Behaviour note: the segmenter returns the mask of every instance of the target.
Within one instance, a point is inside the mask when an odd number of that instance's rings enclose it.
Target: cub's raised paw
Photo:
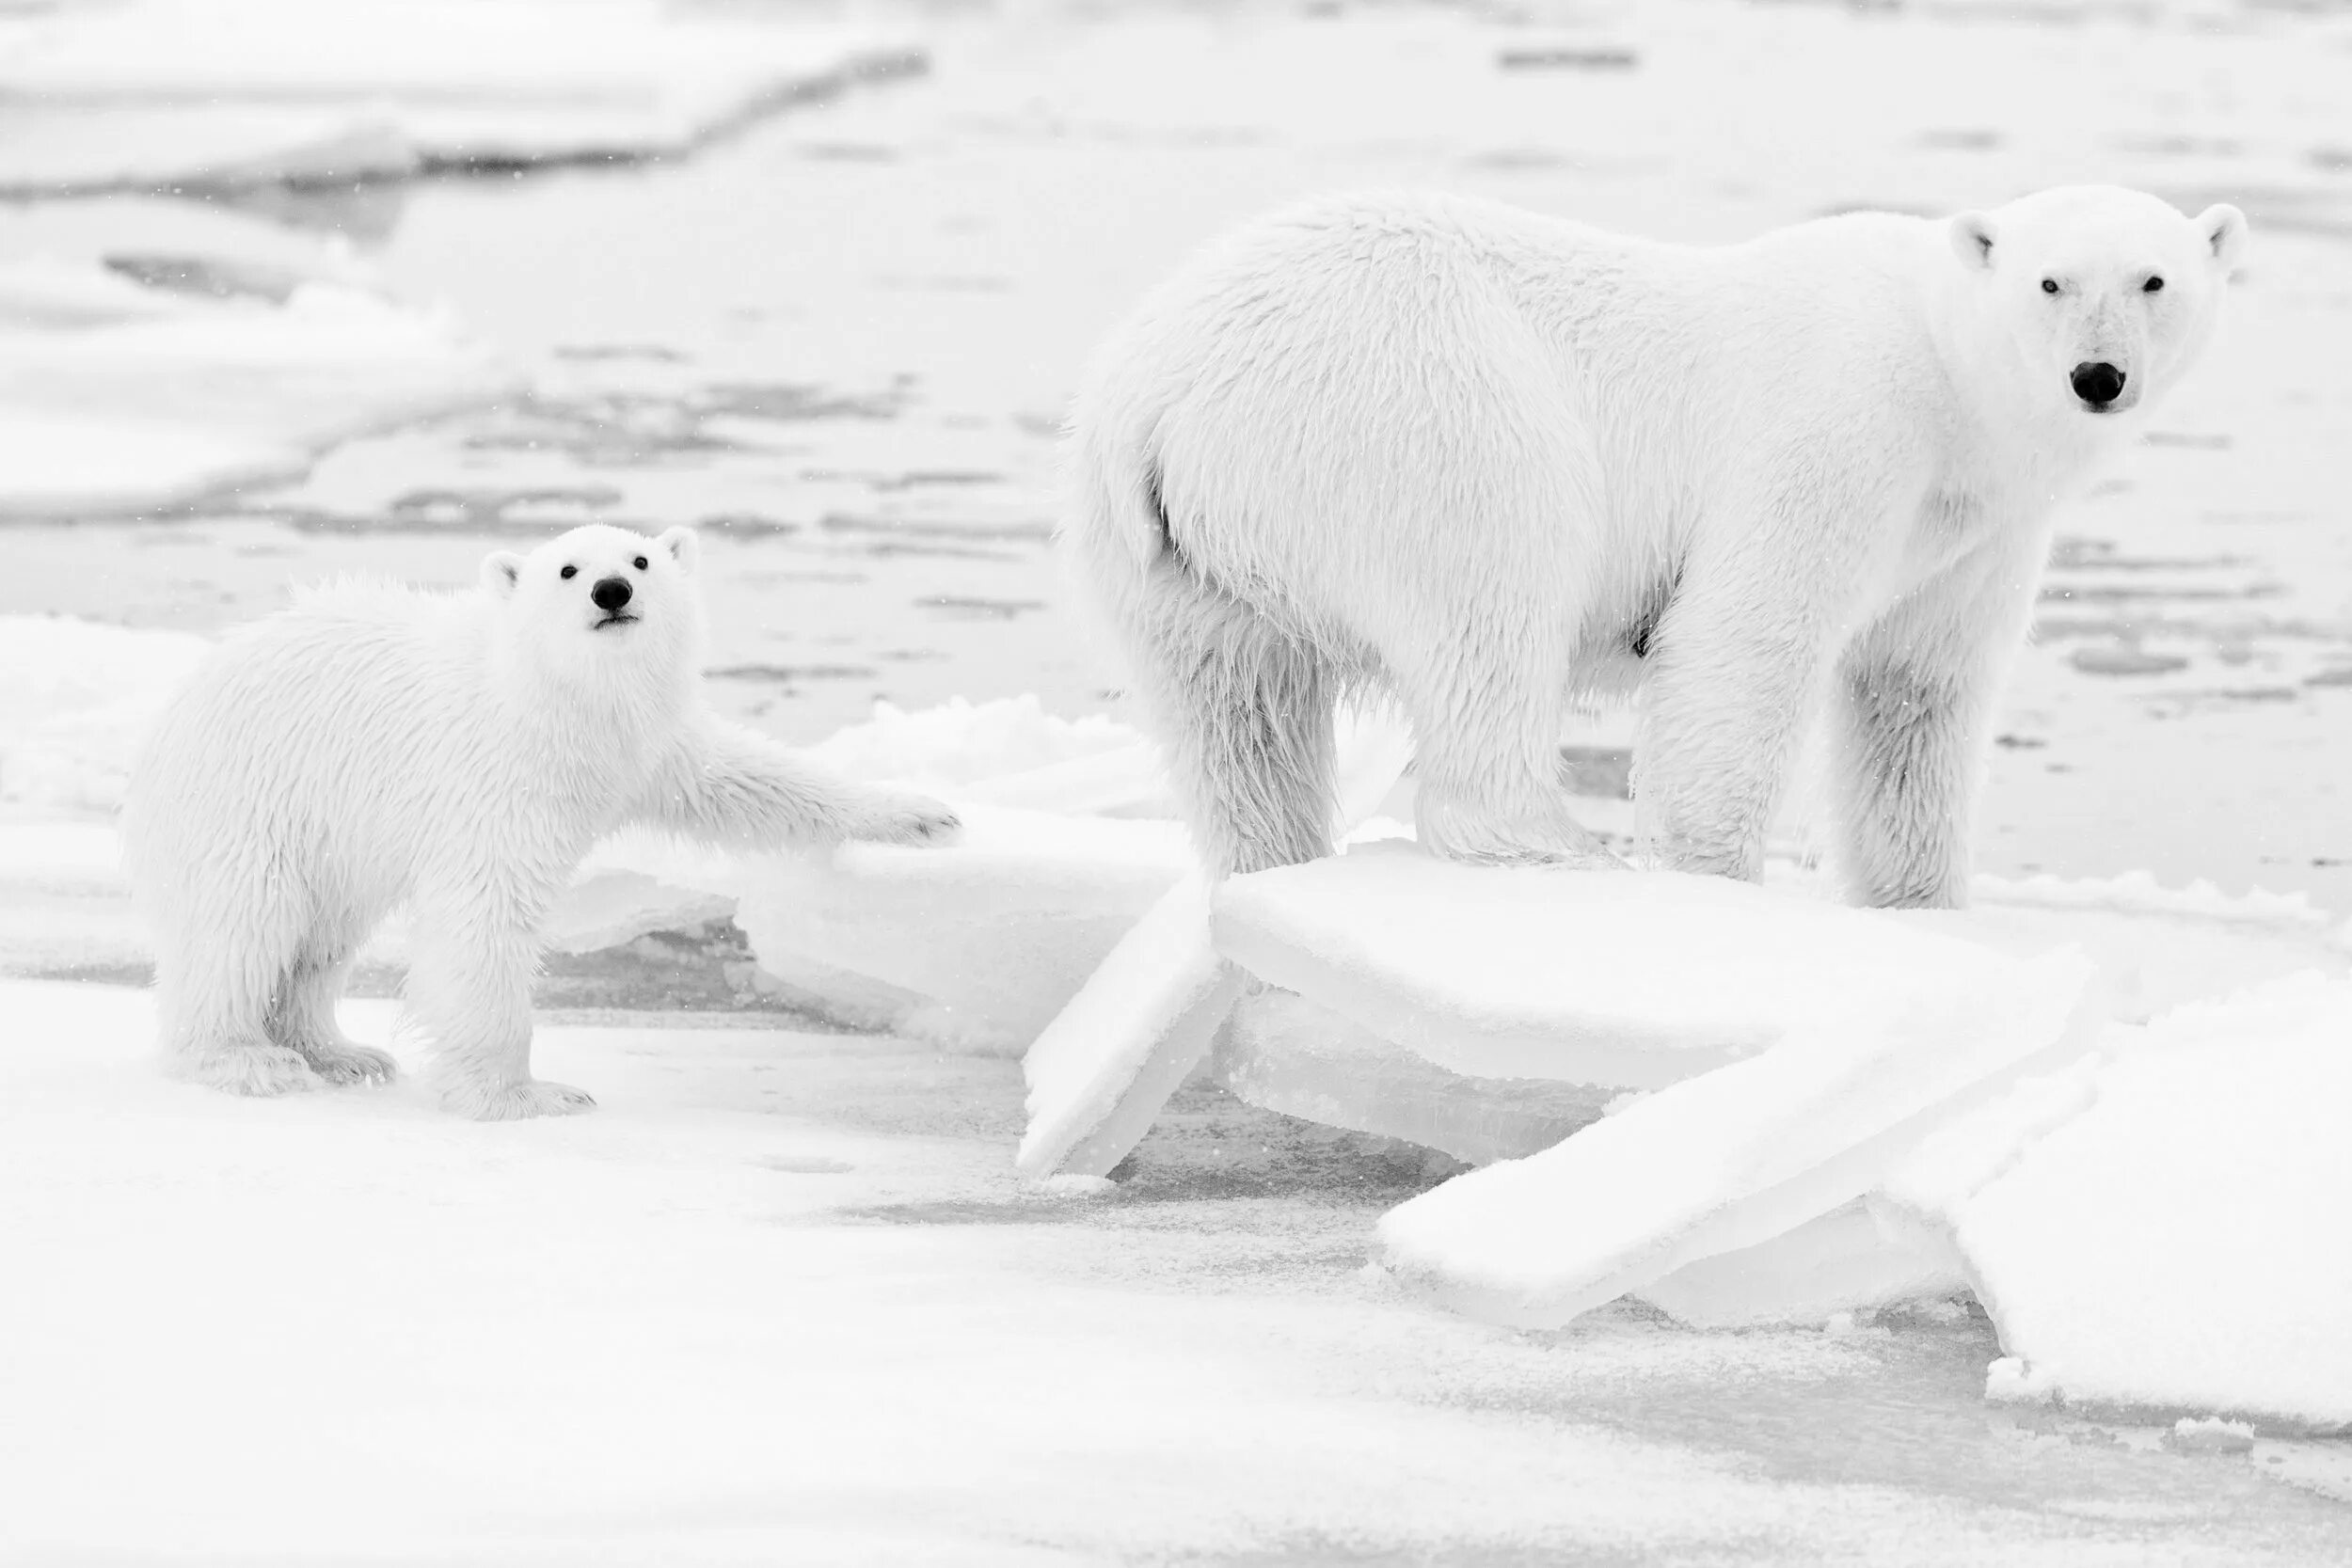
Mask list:
[[[541,1117],[580,1115],[596,1109],[596,1101],[583,1090],[553,1082],[531,1080],[520,1083],[501,1085],[476,1096],[452,1101],[450,1107],[479,1120],[510,1120]]]
[[[350,1044],[314,1046],[303,1053],[308,1063],[320,1079],[334,1085],[389,1085],[397,1080],[400,1072],[394,1058],[381,1050]]]
[[[319,1080],[304,1058],[292,1049],[272,1042],[251,1041],[215,1047],[189,1059],[179,1069],[181,1076],[214,1088],[250,1097],[271,1097],[318,1088]]]
[[[870,811],[852,836],[864,841],[915,846],[941,846],[953,843],[961,832],[961,821],[947,805],[921,796],[888,797]]]

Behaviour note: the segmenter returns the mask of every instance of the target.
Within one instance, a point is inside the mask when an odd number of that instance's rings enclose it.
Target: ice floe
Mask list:
[[[347,436],[496,397],[518,382],[444,312],[403,306],[358,286],[322,278],[294,281],[282,297],[156,290],[98,266],[31,258],[0,267],[0,517],[120,515],[173,508],[218,492],[299,477],[325,447]]]
[[[921,69],[921,51],[868,32],[718,11],[695,15],[646,0],[131,0],[121,5],[73,7],[0,21],[0,194],[348,182],[459,167],[675,155],[747,119],[795,100],[825,95],[864,78]]]

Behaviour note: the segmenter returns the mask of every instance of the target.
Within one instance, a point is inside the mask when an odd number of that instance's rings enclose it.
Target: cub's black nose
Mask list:
[[[2071,375],[2071,384],[2078,398],[2095,409],[2102,408],[2121,396],[2127,377],[2121,370],[2108,362],[2086,362],[2075,367]]]
[[[618,577],[609,577],[596,582],[592,590],[591,598],[596,607],[609,614],[617,612],[630,602],[633,591],[629,582]]]

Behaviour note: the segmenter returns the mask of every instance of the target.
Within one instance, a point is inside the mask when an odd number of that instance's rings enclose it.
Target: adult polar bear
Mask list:
[[[1127,643],[1206,861],[1219,874],[1298,862],[1329,850],[1333,704],[1352,685],[1387,686],[1404,703],[1419,736],[1419,828],[1424,843],[1458,859],[1599,863],[1606,852],[1571,816],[1556,762],[1565,703],[1639,694],[1644,705],[1635,789],[1662,864],[1750,879],[1804,721],[1826,689],[1840,732],[1842,850],[1855,896],[1873,905],[1952,906],[1964,900],[1968,815],[1993,700],[2031,610],[2058,498],[2132,436],[2204,349],[2248,230],[2233,206],[2187,217],[2149,195],[2074,186],[1942,221],[1882,214],[1836,215],[1721,248],[1649,243],[1479,200],[1426,197],[1329,199],[1238,231],[1165,285],[1103,349],[1073,410],[1069,544]]]

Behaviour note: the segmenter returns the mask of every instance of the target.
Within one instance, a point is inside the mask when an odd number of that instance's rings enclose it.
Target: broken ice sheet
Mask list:
[[[1218,1082],[1249,1104],[1319,1123],[1407,1140],[1475,1164],[1519,1157],[1549,1148],[1601,1117],[1615,1089],[1532,1079],[1486,1079],[1457,1074],[1312,1001],[1268,986],[1241,998],[1217,1037],[1212,1062]]]

